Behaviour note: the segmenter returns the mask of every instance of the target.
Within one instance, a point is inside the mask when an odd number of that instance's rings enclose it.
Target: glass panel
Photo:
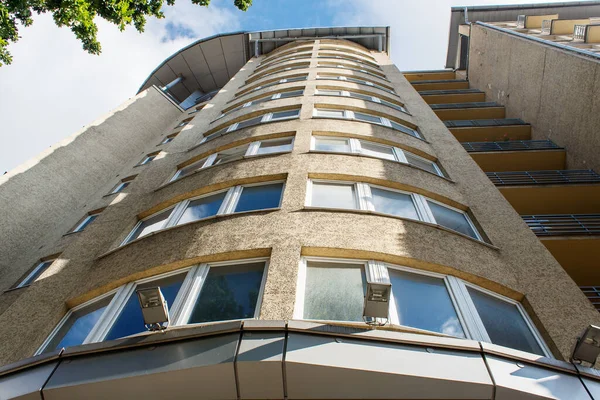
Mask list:
[[[320,151],[325,151],[346,153],[350,153],[351,151],[349,139],[335,138],[315,137],[315,150]]]
[[[282,152],[287,152],[291,151],[292,147],[292,142],[293,138],[289,137],[290,138],[285,138],[272,140],[262,141],[258,150],[256,154],[266,154]]]
[[[296,90],[298,91],[294,91],[284,92],[280,94],[280,98],[288,98],[298,96],[302,96],[303,94],[303,90]]]
[[[25,286],[30,284],[34,282],[53,262],[55,260],[50,260],[42,262],[35,267],[32,271],[18,286],[19,287]]]
[[[341,91],[337,90],[332,90],[318,89],[317,95],[321,95],[338,96],[342,96]]]
[[[206,158],[205,158],[187,166],[186,166],[179,170],[179,174],[177,175],[177,179],[184,177],[198,170],[203,166],[206,161]]]
[[[254,105],[269,101],[271,100],[271,96],[266,97],[262,98],[255,100],[254,99],[251,103],[251,105]]]
[[[540,355],[544,355],[543,351],[533,335],[519,311],[515,305],[484,293],[471,287],[467,287],[469,293],[474,303],[478,313],[492,342],[492,343]]]
[[[56,350],[64,347],[68,347],[82,344],[85,339],[95,325],[114,296],[110,296],[74,312],[70,316],[64,324],[63,324],[44,350],[46,352]]]
[[[169,217],[173,209],[169,209],[169,210],[162,212],[142,221],[141,223],[134,232],[128,240],[128,242],[144,236],[161,229],[164,227],[166,221]]]
[[[239,212],[257,210],[263,209],[276,208],[280,206],[281,197],[283,188],[283,183],[276,183],[265,185],[243,187],[239,200],[234,211],[235,212]]]
[[[308,319],[345,321],[362,321],[363,306],[366,283],[364,266],[356,264],[344,264],[324,262],[308,262],[307,267],[303,318]]]
[[[434,162],[418,157],[407,152],[404,152],[405,156],[409,164],[422,169],[433,173],[437,175],[439,175],[439,174],[434,165]]]
[[[260,123],[262,119],[262,116],[261,116],[259,117],[258,117],[243,121],[239,122],[238,127],[235,129],[240,129],[256,125]]]
[[[403,107],[387,101],[380,99],[381,103],[385,105],[395,109],[406,113],[407,112],[405,108]]]
[[[219,193],[191,201],[185,210],[182,216],[177,223],[178,226],[185,223],[202,219],[216,215],[228,191],[225,192]]]
[[[232,161],[243,158],[247,150],[249,145],[240,146],[230,149],[221,151],[217,155],[212,165],[216,165]]]
[[[357,112],[354,113],[356,121],[357,120],[364,121],[372,123],[381,124],[381,118],[379,117],[366,114]]]
[[[355,188],[353,184],[346,184],[324,183],[314,182],[312,186],[312,197],[311,206],[316,207],[338,208],[353,209],[357,209],[357,206],[355,198]]]
[[[120,192],[127,187],[130,183],[131,182],[123,182],[119,184],[118,184],[112,192],[113,194],[116,193]]]
[[[388,146],[375,144],[374,143],[361,141],[361,154],[362,154],[379,158],[391,160],[395,161],[396,159],[393,148]]]
[[[338,110],[320,109],[316,109],[317,116],[322,117],[340,118],[344,118],[344,111],[342,110]]]
[[[286,82],[292,82],[306,80],[307,77],[305,76],[301,76],[301,77],[288,78],[287,77]]]
[[[88,215],[76,229],[77,232],[84,230],[86,227],[98,217],[98,214],[93,214],[95,215]]]
[[[273,121],[276,120],[298,117],[300,111],[299,109],[295,109],[295,110],[282,111],[273,113],[271,120]]]
[[[406,133],[410,135],[418,138],[420,137],[416,131],[410,128],[404,126],[400,124],[390,120],[390,123],[393,128],[402,132]]]
[[[462,328],[443,279],[399,271],[394,269],[389,269],[389,273],[397,312],[400,325],[437,332],[464,338],[465,334]]]
[[[140,305],[137,294],[134,290],[125,305],[123,309],[104,340],[111,340],[146,331]],[[154,287],[159,287],[166,301],[169,311],[187,274],[187,272],[141,284],[136,286],[136,290],[139,289]]]
[[[254,318],[264,270],[264,262],[245,264],[236,266],[218,267],[211,267],[204,282],[188,323],[198,323],[223,320],[229,320],[249,318]]]
[[[407,194],[371,187],[372,199],[375,211],[387,214],[395,215],[407,218],[418,220],[419,217],[411,196]]]
[[[433,214],[437,224],[469,236],[473,238],[477,238],[476,233],[470,225],[465,214],[453,210],[433,202],[427,201]]]
[[[350,97],[362,99],[368,101],[373,101],[371,96],[366,95],[358,93],[350,92]]]

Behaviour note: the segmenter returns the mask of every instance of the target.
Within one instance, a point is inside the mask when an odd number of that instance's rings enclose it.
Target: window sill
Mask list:
[[[217,215],[202,219],[191,221],[183,224],[172,226],[158,230],[121,245],[96,257],[96,260],[99,260],[134,244],[162,233],[193,224],[204,222],[209,222],[217,220],[246,215],[246,214],[267,213],[281,210],[280,206],[275,208],[270,208],[232,213],[223,215]]]
[[[332,152],[328,151],[310,150],[309,153],[320,154],[326,154],[348,156],[361,157],[378,160],[389,162],[395,164],[397,164],[424,172],[445,180],[453,184],[457,183],[451,179],[426,170],[412,165],[396,161],[390,160],[385,159],[372,156],[354,153]]]
[[[469,236],[442,226],[423,221],[387,214],[372,211],[353,209],[332,208],[320,207],[306,206],[301,210],[306,211],[333,212],[340,213],[349,213],[365,215],[371,215],[407,221],[428,226],[434,228],[459,236],[497,251],[501,249],[492,244],[473,238]]]

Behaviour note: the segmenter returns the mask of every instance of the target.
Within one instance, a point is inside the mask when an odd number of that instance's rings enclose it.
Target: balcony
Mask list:
[[[455,90],[427,90],[419,91],[419,93],[428,104],[440,104],[470,102],[485,102],[485,93],[477,89],[457,89]]]
[[[504,119],[505,115],[505,107],[493,102],[467,102],[469,103],[439,104],[431,107],[439,118],[443,121],[477,120]]]
[[[565,150],[548,140],[516,140],[514,141],[484,142],[468,142],[462,143],[463,147],[470,153],[472,157],[484,171],[502,172],[520,170],[520,171],[537,170],[562,170],[565,166],[566,154]]]
[[[531,126],[520,119],[514,119],[492,119],[470,120],[461,120],[445,121],[444,123],[459,142],[501,141],[514,140],[527,140],[531,139]]]
[[[404,77],[410,82],[426,81],[435,80],[455,80],[456,76],[455,72],[451,70],[442,70],[438,71],[409,72],[404,74]]]
[[[598,200],[600,196],[600,175],[591,170],[546,170],[544,171],[520,171],[498,172],[486,172],[489,178],[516,210],[520,215],[553,214],[588,214],[598,212],[600,207]]]
[[[445,80],[426,80],[411,82],[416,91],[420,91],[439,90],[462,89],[469,89],[469,83],[467,80],[457,79],[447,79]]]
[[[600,312],[600,287],[598,286],[579,286],[582,291],[590,301],[595,308]]]
[[[600,270],[598,262],[600,258],[600,214],[565,214],[535,215],[522,215],[523,219],[570,276],[580,285],[597,285],[600,281]]]

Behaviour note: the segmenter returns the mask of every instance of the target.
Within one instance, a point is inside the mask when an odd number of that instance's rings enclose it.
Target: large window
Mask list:
[[[356,154],[394,161],[410,165],[435,174],[439,176],[445,176],[436,162],[421,157],[402,149],[391,146],[359,139],[325,136],[313,136],[311,143],[311,150],[315,151]]]
[[[293,145],[294,137],[284,137],[282,138],[272,139],[253,142],[215,153],[209,156],[177,170],[176,174],[169,181],[173,181],[189,175],[197,171],[214,165],[218,165],[244,158],[273,154],[291,152]]]
[[[308,75],[302,75],[300,76],[294,76],[273,81],[264,83],[264,84],[249,88],[244,89],[236,93],[234,97],[239,97],[247,94],[273,86],[281,84],[294,82],[303,81],[307,79]]]
[[[390,87],[383,85],[378,84],[368,81],[362,79],[356,78],[349,76],[338,75],[328,74],[322,73],[324,74],[320,74],[315,78],[318,80],[337,80],[351,82],[372,87],[391,93],[395,94],[395,91]]]
[[[307,62],[305,63],[301,63],[293,64],[288,67],[283,68],[277,67],[272,70],[265,70],[257,72],[250,76],[246,83],[250,83],[257,80],[276,74],[286,72],[292,70],[307,68],[309,67],[309,63]]]
[[[280,208],[284,182],[268,182],[263,183],[235,186],[225,190],[203,195],[199,197],[188,199],[178,203],[170,208],[152,215],[138,222],[134,228],[124,241],[123,245],[127,243],[156,231],[170,227],[219,215],[225,215],[240,212]]]
[[[338,96],[355,98],[376,103],[385,105],[396,110],[404,113],[408,113],[404,106],[382,99],[378,97],[356,92],[343,90],[329,89],[317,89],[315,95],[332,96]]]
[[[276,65],[290,61],[299,60],[306,60],[312,58],[312,50],[307,52],[295,53],[289,57],[278,58],[277,60],[270,62],[266,62],[260,63],[255,70],[255,72],[259,72]]]
[[[320,63],[316,66],[319,68],[337,68],[361,73],[365,74],[387,81],[389,81],[383,74],[377,73],[364,69],[360,68],[360,66],[354,66],[345,64],[327,63]]]
[[[419,139],[422,139],[421,135],[416,130],[394,121],[387,118],[365,113],[347,110],[320,108],[315,108],[313,111],[313,117],[322,118],[326,118],[343,119],[359,121],[383,126],[397,130],[410,135]]]
[[[310,207],[318,207],[338,209],[351,209],[375,212],[439,225],[477,240],[482,239],[469,217],[465,212],[429,199],[422,195],[360,182],[348,182],[313,180],[308,180],[306,205]]]
[[[367,261],[316,258],[308,257],[301,260],[298,276],[297,293],[294,318],[329,321],[363,321],[363,306],[367,276],[388,277],[392,287],[388,320],[391,324],[444,334],[451,336],[488,342],[544,356],[552,355],[520,304],[513,300],[493,293],[451,276],[417,270],[372,260]]]
[[[159,287],[167,303],[171,327],[205,322],[257,318],[259,311],[266,274],[267,259],[253,259],[240,261],[203,264],[182,270],[129,283],[119,288],[70,310],[52,332],[36,354],[71,346],[121,338],[146,331],[136,290],[151,287]]]
[[[298,89],[300,90],[286,91],[277,93],[256,99],[245,103],[222,113],[214,122],[237,110],[270,101],[287,98],[301,96],[305,93],[303,89]]]
[[[272,112],[238,122],[223,128],[204,137],[200,143],[201,144],[234,131],[264,123],[289,120],[299,118],[300,112],[300,108],[289,110]]]

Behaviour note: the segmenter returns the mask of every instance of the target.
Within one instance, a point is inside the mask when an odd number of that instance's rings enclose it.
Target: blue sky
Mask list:
[[[2,123],[0,154],[0,174],[19,166],[21,171],[27,166],[22,164],[49,147],[53,147],[134,95],[141,84],[156,66],[173,53],[197,39],[220,33],[308,27],[341,26],[391,26],[391,58],[401,70],[440,69],[444,66],[451,6],[543,2],[539,0],[429,0],[423,1],[393,0],[255,0],[251,8],[245,13],[233,7],[233,0],[213,0],[208,8],[193,5],[190,0],[177,0],[175,7],[165,7],[166,18],[161,20],[149,19],[145,33],[140,34],[132,28],[121,33],[115,26],[99,20],[99,38],[104,52],[99,56],[87,54],[68,29],[56,27],[49,15],[36,16],[32,27],[20,30],[21,41],[9,47],[14,57],[13,65],[0,67],[0,119]]]

